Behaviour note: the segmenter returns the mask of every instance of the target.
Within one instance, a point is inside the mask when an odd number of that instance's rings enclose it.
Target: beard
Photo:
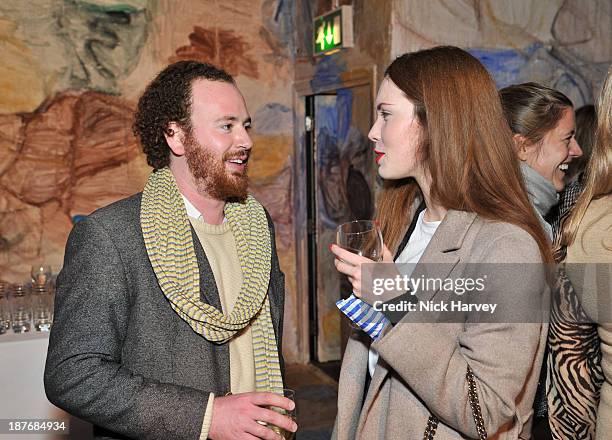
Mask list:
[[[186,160],[189,169],[200,193],[215,199],[230,202],[244,202],[248,194],[248,187],[247,164],[242,172],[232,172],[228,171],[225,165],[226,161],[238,155],[235,153],[231,154],[228,152],[224,153],[220,161],[211,150],[197,141],[190,132],[188,133],[184,143]]]

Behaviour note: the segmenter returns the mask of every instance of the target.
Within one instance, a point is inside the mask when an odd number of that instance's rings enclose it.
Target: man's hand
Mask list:
[[[267,408],[271,406],[278,407],[290,411],[294,409],[295,405],[293,401],[275,393],[267,392],[253,392],[214,398],[213,405],[212,420],[208,435],[211,440],[251,440],[255,439],[276,440],[282,440],[281,436],[267,427],[257,422],[259,421],[293,432],[297,431],[297,424],[290,418]]]

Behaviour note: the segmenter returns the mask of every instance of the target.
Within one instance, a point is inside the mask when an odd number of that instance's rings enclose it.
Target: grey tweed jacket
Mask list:
[[[63,268],[58,277],[54,324],[51,332],[44,379],[48,400],[76,416],[93,423],[95,438],[198,439],[203,419],[210,392],[223,396],[230,390],[228,344],[213,344],[196,333],[172,309],[160,289],[147,255],[140,227],[140,193],[96,211],[74,227],[68,239]],[[274,328],[280,355],[282,337],[284,296],[284,276],[280,269],[274,243],[274,227],[268,215],[273,246],[269,293]],[[192,230],[200,272],[201,300],[220,309],[220,300],[212,271],[196,235]]]

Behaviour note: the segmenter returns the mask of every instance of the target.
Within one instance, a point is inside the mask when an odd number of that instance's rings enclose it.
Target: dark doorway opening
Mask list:
[[[355,86],[339,88],[316,94],[305,96],[305,135],[306,171],[308,276],[310,359],[337,380],[337,372],[350,330],[346,319],[335,306],[335,302],[350,295],[351,287],[346,278],[338,274],[333,263],[333,256],[327,247],[336,240],[335,232],[338,225],[351,220],[372,218],[374,211],[374,198],[376,183],[376,170],[374,164],[374,154],[367,136],[372,120],[372,99],[370,83]]]

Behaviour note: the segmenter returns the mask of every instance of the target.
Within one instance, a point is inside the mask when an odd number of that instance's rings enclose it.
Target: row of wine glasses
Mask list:
[[[54,288],[50,266],[43,264],[32,266],[30,281],[22,284],[18,283],[13,284],[0,280],[0,335],[12,331],[16,333],[26,333],[32,331],[46,332],[50,330],[53,318]]]

